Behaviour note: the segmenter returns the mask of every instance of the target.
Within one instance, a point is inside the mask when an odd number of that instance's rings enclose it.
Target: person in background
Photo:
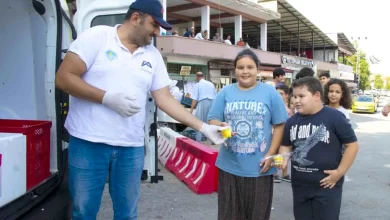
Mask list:
[[[292,175],[291,182],[293,194],[293,207],[295,220],[303,220],[321,219],[328,220],[338,220],[341,206],[344,176],[353,163],[358,152],[358,145],[357,138],[350,124],[342,113],[335,109],[323,105],[323,89],[320,81],[314,77],[304,77],[292,83],[295,106],[298,112],[287,120],[284,130],[283,140],[279,153],[291,155],[291,171]],[[341,150],[343,144],[347,147],[343,156]],[[288,160],[284,160],[283,169],[287,166]]]
[[[220,35],[221,34],[217,32],[213,38],[212,41],[219,42],[223,42],[223,40]]]
[[[295,99],[291,91],[292,91],[290,88],[290,92],[288,100],[288,107],[294,115],[296,112],[295,106],[294,102],[295,104]]]
[[[330,73],[328,72],[324,73],[321,73],[319,77],[320,80],[323,86],[325,86],[327,82],[328,83],[330,79]]]
[[[269,84],[276,88],[277,87],[281,85],[284,85],[284,78],[286,74],[283,68],[277,68],[273,70],[273,79],[272,81],[268,81],[267,84]]]
[[[230,36],[226,36],[228,37],[224,40],[224,43],[226,43],[230,45],[232,45],[231,40],[230,41],[231,37]]]
[[[209,31],[205,30],[204,30],[202,35],[202,32],[199,32],[195,37],[195,39],[201,40],[205,40],[206,39],[207,41],[208,36],[208,32]]]
[[[196,105],[196,109],[195,116],[202,121],[206,123],[208,122],[207,117],[208,115],[214,99],[215,99],[217,93],[214,85],[212,82],[205,80],[202,72],[197,72],[196,75],[196,80],[197,82],[193,88],[191,95],[192,101],[190,112],[192,113]],[[203,136],[201,132],[196,132],[196,141],[201,142]]]
[[[390,112],[390,103],[389,103],[383,107],[382,112],[383,116],[387,117]]]
[[[183,36],[185,37],[194,38],[195,36],[195,28],[194,27],[190,27],[192,28],[186,32]]]
[[[297,72],[296,79],[298,79],[309,76],[313,77],[314,75],[315,74],[313,69],[308,67],[303,67],[298,73]]]
[[[209,124],[225,126],[230,126],[235,134],[226,141],[226,145],[220,147],[216,165],[219,169],[218,174],[218,220],[234,220],[251,219],[268,220],[270,216],[273,193],[273,176],[276,172],[272,159],[263,159],[277,153],[280,146],[285,121],[288,116],[282,99],[273,86],[256,81],[260,62],[258,58],[250,49],[243,49],[237,56],[234,63],[237,82],[226,86],[219,92],[213,104],[208,117]]]
[[[329,106],[329,107],[337,109],[339,111],[344,114],[347,120],[350,121],[350,118],[349,113],[347,109],[350,109],[352,104],[352,100],[351,93],[347,85],[343,80],[337,79],[331,79],[324,87],[324,101],[325,105]]]
[[[183,97],[183,93],[180,91],[179,87],[176,86],[178,82],[177,80],[171,80],[171,82],[169,86],[170,92],[180,103]]]
[[[239,41],[238,41],[236,45],[239,46],[240,46],[244,47],[245,45],[245,41],[244,43],[242,36]]]
[[[288,106],[290,105],[288,104],[289,98],[289,92],[290,90],[288,86],[283,84],[276,87],[276,89],[280,95],[281,96],[286,108],[287,114],[288,112],[288,117],[291,117],[294,113]],[[287,166],[286,168],[282,170],[282,177],[279,176],[277,172],[274,176],[274,182],[276,183],[280,183],[282,179],[283,180],[287,182],[289,182],[291,181],[289,176]]]
[[[173,37],[174,36],[179,36],[178,32],[175,30],[172,32]]]
[[[220,126],[210,125],[199,120],[191,114],[169,93],[169,76],[161,54],[158,49],[151,45],[152,37],[160,34],[160,26],[169,31],[173,27],[163,19],[162,11],[163,7],[159,0],[137,0],[132,2],[123,22],[113,27],[101,25],[90,28],[81,33],[76,40],[72,42],[56,74],[55,83],[57,88],[69,94],[71,103],[65,123],[65,127],[70,134],[68,152],[69,188],[72,205],[72,220],[79,220],[96,219],[100,205],[107,178],[110,177],[108,185],[114,211],[113,219],[137,219],[137,208],[140,195],[140,184],[142,171],[144,167],[145,140],[144,133],[147,97],[150,91],[157,106],[173,118],[201,132],[215,143],[222,144],[224,140],[219,131]]]

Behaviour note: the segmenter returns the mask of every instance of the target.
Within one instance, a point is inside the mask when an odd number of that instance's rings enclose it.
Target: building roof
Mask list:
[[[339,50],[343,53],[347,54],[348,55],[352,55],[358,51],[356,49],[344,33],[337,33],[338,42]]]
[[[314,37],[314,45],[315,49],[320,49],[324,48],[331,49],[337,49],[338,47],[336,42],[331,39],[315,25],[291,5],[285,0],[278,0],[277,7],[278,11],[281,15],[281,19],[268,21],[267,27],[268,37],[268,50],[277,51],[284,51],[289,50],[291,46],[294,51],[298,48],[298,34],[300,41],[300,48],[312,48],[312,32]],[[243,35],[258,36],[260,32],[259,23],[251,21],[247,22],[243,22],[243,29],[242,31]],[[224,27],[224,33],[234,36],[234,24]],[[254,39],[258,42],[251,41],[249,45],[254,46],[259,43],[259,39]],[[298,32],[298,22],[299,26],[299,35]],[[282,41],[280,44],[280,38]]]
[[[259,23],[263,23],[273,19],[279,19],[280,15],[279,13],[261,6],[261,5],[245,0],[184,0],[167,0],[167,17],[169,22],[173,24],[178,24],[193,21],[199,25],[201,21],[201,6],[210,5],[210,27],[220,27],[224,24],[234,22],[234,15],[242,15],[243,21],[255,21]]]

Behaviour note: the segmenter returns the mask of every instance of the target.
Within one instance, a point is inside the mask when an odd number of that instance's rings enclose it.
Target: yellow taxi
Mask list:
[[[378,106],[375,99],[372,95],[360,95],[362,96],[358,96],[353,102],[352,107],[352,111],[353,113],[358,112],[364,112],[373,113],[377,112],[377,106]]]

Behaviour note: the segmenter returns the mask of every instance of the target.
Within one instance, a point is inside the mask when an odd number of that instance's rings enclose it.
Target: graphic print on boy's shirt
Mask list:
[[[296,148],[292,154],[292,158],[301,166],[305,166],[312,165],[314,162],[306,159],[308,152],[317,144],[321,141],[325,143],[329,144],[329,131],[327,131],[325,126],[326,125],[322,124],[318,127],[310,123],[307,125],[299,125],[301,126],[295,125],[290,129],[291,141],[293,141],[299,138],[295,143]],[[311,129],[311,134],[309,133]]]
[[[227,140],[227,144],[230,148],[233,153],[242,156],[253,156],[257,152],[264,152],[266,149],[267,143],[264,136],[264,130],[263,123],[265,116],[267,112],[267,108],[264,103],[253,101],[244,101],[236,100],[226,104],[225,112],[226,122],[231,126],[233,131],[237,132],[237,134],[231,138]]]
[[[298,125],[292,126],[290,130],[290,138],[291,142],[294,142],[294,150],[291,156],[293,160],[297,163],[299,167],[294,167],[295,169],[299,168],[299,171],[305,172],[314,171],[312,170],[318,171],[318,168],[314,168],[307,170],[303,167],[312,165],[314,162],[310,160],[306,159],[310,150],[316,145],[320,142],[324,143],[329,144],[329,132],[326,128],[324,124],[319,125],[321,126],[315,126],[310,123],[307,125],[300,125],[298,128]]]
[[[323,107],[319,112],[313,115],[306,115],[295,114],[287,120],[282,141],[282,146],[292,146],[292,153],[291,157],[292,169],[292,184],[301,185],[312,185],[319,186],[319,181],[326,177],[324,170],[332,170],[337,169],[342,158],[341,150],[342,148],[342,143],[351,143],[357,141],[355,134],[351,126],[342,113],[335,109],[327,107]],[[342,178],[338,185],[342,184]]]

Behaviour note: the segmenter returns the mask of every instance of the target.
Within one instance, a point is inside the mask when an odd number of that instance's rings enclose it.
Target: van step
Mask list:
[[[68,179],[66,175],[62,183],[56,191],[55,191],[43,201],[43,202],[21,217],[17,220],[38,220],[36,219],[43,220],[67,220],[71,219],[71,202],[69,193],[68,188]]]

